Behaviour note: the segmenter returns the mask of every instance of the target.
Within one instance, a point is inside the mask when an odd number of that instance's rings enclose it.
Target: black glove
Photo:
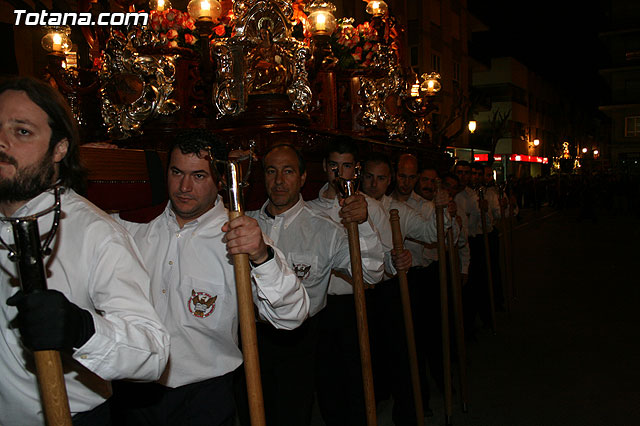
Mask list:
[[[71,351],[75,348],[79,348],[95,334],[95,328],[92,316],[89,311],[85,310],[70,302],[61,292],[54,290],[37,291],[26,295],[20,290],[6,301],[7,305],[17,307],[18,313],[16,320],[23,341],[26,346],[34,351],[43,350],[62,350]]]

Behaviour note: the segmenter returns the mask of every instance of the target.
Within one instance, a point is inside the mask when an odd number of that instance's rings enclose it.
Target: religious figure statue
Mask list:
[[[288,70],[286,65],[287,57],[281,46],[273,41],[272,30],[273,22],[269,19],[262,18],[258,24],[259,34],[260,37],[258,42],[249,52],[247,58],[247,68],[246,81],[248,94],[273,94],[278,93],[282,94],[286,93]]]

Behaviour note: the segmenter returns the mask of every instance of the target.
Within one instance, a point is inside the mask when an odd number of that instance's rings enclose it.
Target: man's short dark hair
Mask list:
[[[443,181],[448,178],[452,179],[453,180],[458,184],[460,183],[459,179],[457,175],[453,173],[446,173],[441,176],[441,180]]]
[[[394,177],[394,169],[391,162],[389,155],[386,155],[380,152],[373,152],[368,154],[365,159],[363,164],[363,168],[366,168],[366,163],[381,164],[386,164],[389,170],[390,176]]]
[[[460,160],[456,162],[453,169],[454,171],[458,169],[456,168],[463,167],[471,167],[471,165],[468,161],[464,160]]]
[[[484,167],[485,167],[484,163],[481,163],[475,162],[471,164],[472,171],[473,170],[480,170],[484,172]]]
[[[305,173],[306,169],[306,164],[303,157],[301,152],[294,146],[286,143],[281,144],[276,144],[271,146],[264,154],[262,158],[262,165],[265,170],[265,160],[268,154],[274,150],[274,149],[282,147],[286,147],[294,151],[298,161],[299,173],[301,175]]]
[[[341,154],[351,154],[354,158],[354,162],[357,162],[359,157],[357,145],[353,139],[347,136],[338,136],[329,141],[326,151],[325,159],[328,159],[329,155],[334,152]]]
[[[169,151],[170,158],[174,150],[179,149],[182,154],[194,154],[202,158],[200,153],[203,151],[210,153],[215,159],[222,160],[227,160],[227,150],[225,144],[211,131],[204,129],[185,129],[178,132],[174,138]],[[220,165],[216,165],[212,168],[212,172],[217,173],[217,179],[222,171]]]
[[[60,92],[44,82],[30,77],[16,77],[3,81],[0,85],[0,94],[8,90],[21,91],[28,95],[29,99],[44,111],[48,117],[48,123],[52,131],[49,146],[49,153],[52,153],[57,143],[66,138],[68,142],[67,153],[59,164],[59,179],[62,185],[73,189],[80,193],[84,193],[85,186],[86,170],[81,166],[79,158],[79,147],[80,139],[77,124],[68,104]]]
[[[435,165],[431,162],[426,163],[422,164],[421,165],[418,170],[418,175],[419,175],[424,171],[428,170],[432,170],[436,172],[437,175],[441,175]]]

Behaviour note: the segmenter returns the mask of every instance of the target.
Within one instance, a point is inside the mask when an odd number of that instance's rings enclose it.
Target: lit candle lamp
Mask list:
[[[326,31],[326,16],[323,14],[318,14],[316,21],[316,29],[318,32],[322,32]]]
[[[59,33],[55,33],[52,37],[52,50],[55,52],[60,52],[62,49],[62,37]]]
[[[415,85],[414,83],[411,87],[411,91],[410,93],[411,97],[418,97],[419,95],[420,85],[418,81],[416,79]]]
[[[162,12],[160,11],[164,11],[165,5],[165,4],[164,0],[158,0],[157,2],[157,6],[156,10]]]
[[[388,5],[383,1],[373,0],[375,1],[369,1],[366,8],[366,12],[374,16],[381,16],[386,14],[388,10]]]
[[[200,3],[200,17],[212,17],[211,5],[210,4],[208,0],[202,0]]]

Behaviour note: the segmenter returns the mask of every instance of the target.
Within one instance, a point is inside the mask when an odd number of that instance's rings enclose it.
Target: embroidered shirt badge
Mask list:
[[[208,316],[213,312],[215,308],[215,304],[217,297],[204,292],[197,292],[192,289],[192,293],[190,298],[188,301],[188,308],[191,313],[195,316],[200,318],[204,318]]]
[[[301,281],[309,277],[311,265],[299,264],[292,263],[295,274]]]

